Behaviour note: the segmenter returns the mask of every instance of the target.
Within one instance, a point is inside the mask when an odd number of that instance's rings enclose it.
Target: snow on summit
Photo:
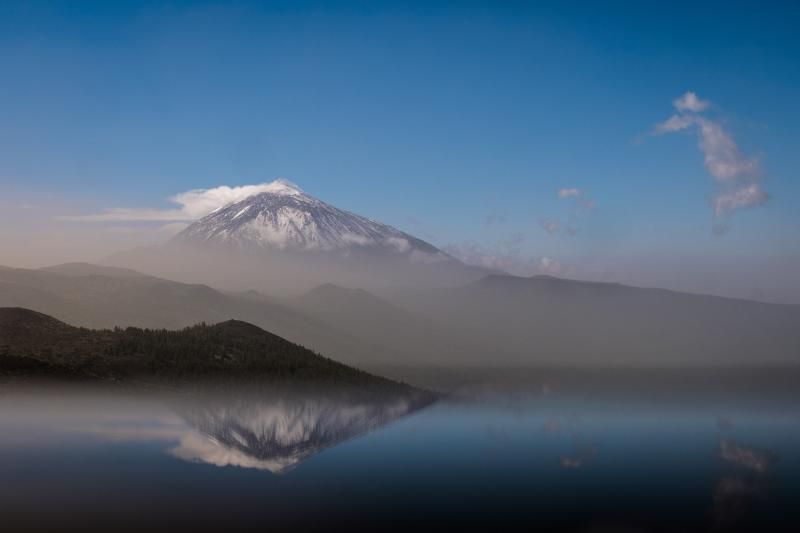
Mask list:
[[[270,183],[264,185],[260,187],[262,193],[267,193],[281,195],[299,195],[304,193],[301,188],[292,182],[284,178],[279,178]]]
[[[433,246],[395,228],[335,207],[305,193],[300,187],[285,179],[281,179],[260,186],[254,194],[219,208],[191,225],[175,237],[176,242],[196,244],[219,244],[244,249],[275,249],[299,251],[318,251],[347,250],[355,247],[409,254],[413,261],[431,262],[448,260],[448,256]]]

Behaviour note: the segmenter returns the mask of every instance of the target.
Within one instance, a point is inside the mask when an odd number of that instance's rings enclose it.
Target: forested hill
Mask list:
[[[0,308],[0,374],[61,374],[104,379],[149,378],[157,380],[186,380],[223,377],[254,379],[286,379],[302,381],[321,381],[373,387],[404,388],[405,386],[338,363],[245,322],[233,320],[213,325],[200,324],[179,330],[156,330],[133,328],[106,330],[94,330],[72,327],[44,314],[21,308]]]

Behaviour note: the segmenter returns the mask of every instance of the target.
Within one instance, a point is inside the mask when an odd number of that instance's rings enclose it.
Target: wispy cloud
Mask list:
[[[715,216],[720,217],[731,214],[735,211],[762,205],[770,198],[758,182],[763,176],[759,159],[755,157],[748,157],[744,155],[730,133],[718,122],[700,114],[710,108],[710,102],[702,100],[693,92],[689,91],[673,101],[673,106],[677,112],[653,128],[650,135],[659,135],[673,133],[685,130],[697,132],[698,138],[698,146],[704,157],[704,164],[707,171],[714,179],[719,189],[710,202]]]
[[[549,234],[556,234],[560,230],[561,226],[559,221],[547,218],[540,218],[539,221],[540,226]]]
[[[201,218],[224,206],[240,201],[250,196],[263,192],[269,192],[290,185],[297,188],[286,180],[281,179],[268,183],[239,186],[222,186],[206,189],[196,189],[177,194],[168,199],[179,207],[167,209],[139,208],[126,208],[120,207],[108,208],[99,213],[76,215],[67,215],[56,217],[60,220],[79,222],[190,222]]]
[[[572,237],[578,234],[579,231],[575,224],[580,215],[580,211],[596,209],[596,203],[585,191],[579,188],[571,187],[560,188],[556,191],[557,197],[561,200],[569,201],[572,205],[572,209],[567,218],[566,223],[556,218],[551,218],[543,217],[538,219],[539,224],[548,234],[553,235],[563,234]]]
[[[574,200],[576,206],[587,209],[592,209],[596,207],[594,200],[592,200],[584,190],[577,188],[562,188],[557,191],[558,198],[566,200],[570,199]]]
[[[705,165],[709,173],[720,182],[731,182],[743,178],[757,178],[761,176],[761,172],[758,160],[754,158],[748,158],[743,155],[731,136],[723,128],[720,124],[706,118],[698,117],[695,120],[699,128],[700,134],[700,148],[704,155]]]
[[[508,238],[497,242],[490,246],[486,246],[473,242],[468,242],[446,245],[442,250],[468,264],[500,271],[519,276],[528,276],[539,274],[562,276],[574,274],[574,270],[570,265],[548,256],[538,257],[524,253],[523,246],[525,239],[522,234],[514,234]]]
[[[581,189],[573,188],[560,188],[557,193],[560,199],[565,199],[575,197],[579,197],[582,193]]]
[[[731,190],[720,194],[716,196],[712,199],[712,204],[716,215],[721,216],[732,212],[739,209],[744,209],[756,206],[762,205],[768,201],[768,194],[761,188],[759,184],[754,183],[738,189]]]
[[[514,234],[508,238],[499,241],[490,246],[485,246],[472,241],[450,244],[443,247],[444,251],[466,263],[472,265],[514,274],[522,274],[530,269],[530,262],[522,256],[522,245],[525,241],[523,234]]]
[[[541,257],[536,263],[536,268],[535,266],[536,273],[551,275],[566,275],[571,273],[572,269],[567,265],[555,259],[548,257]]]
[[[485,218],[485,225],[488,227],[494,226],[500,224],[506,223],[506,216],[502,213],[494,212],[490,212]]]
[[[652,133],[655,135],[667,133],[677,132],[688,128],[695,123],[695,117],[683,115],[673,115],[665,121],[656,125]]]
[[[701,100],[693,91],[687,91],[685,94],[673,101],[673,105],[678,111],[683,112],[689,111],[692,112],[700,112],[705,110],[710,106],[710,102]]]

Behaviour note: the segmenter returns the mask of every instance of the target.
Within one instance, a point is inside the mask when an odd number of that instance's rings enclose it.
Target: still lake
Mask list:
[[[563,393],[545,388],[482,391],[451,395],[424,407],[397,400],[377,401],[315,393],[223,394],[162,394],[92,389],[5,386],[0,392],[0,515],[6,531],[44,530],[245,529],[283,530],[404,529],[439,527],[448,530],[698,531],[800,531],[800,416],[794,399],[760,400],[735,396],[631,399],[630,395]]]

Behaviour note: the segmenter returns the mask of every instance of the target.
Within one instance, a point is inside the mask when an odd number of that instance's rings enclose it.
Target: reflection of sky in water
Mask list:
[[[62,398],[57,403],[25,401],[7,396],[0,399],[0,499],[20,513],[39,505],[43,489],[65,509],[95,509],[99,504],[136,520],[135,508],[146,501],[156,512],[212,524],[223,519],[220,504],[239,521],[263,520],[311,525],[324,519],[344,522],[393,516],[397,524],[442,520],[453,517],[475,526],[506,520],[575,527],[594,524],[647,526],[653,524],[725,529],[744,524],[778,527],[771,519],[798,519],[793,499],[800,491],[800,415],[790,406],[748,408],[719,401],[703,405],[621,406],[617,403],[561,401],[557,398],[469,403],[444,402],[408,416],[404,405],[356,406],[294,400],[276,404],[274,399],[246,409],[204,405],[189,416],[168,402]],[[286,450],[302,450],[293,470],[286,469]],[[208,423],[207,416],[234,426],[235,432]],[[98,485],[113,489],[98,492]]]

